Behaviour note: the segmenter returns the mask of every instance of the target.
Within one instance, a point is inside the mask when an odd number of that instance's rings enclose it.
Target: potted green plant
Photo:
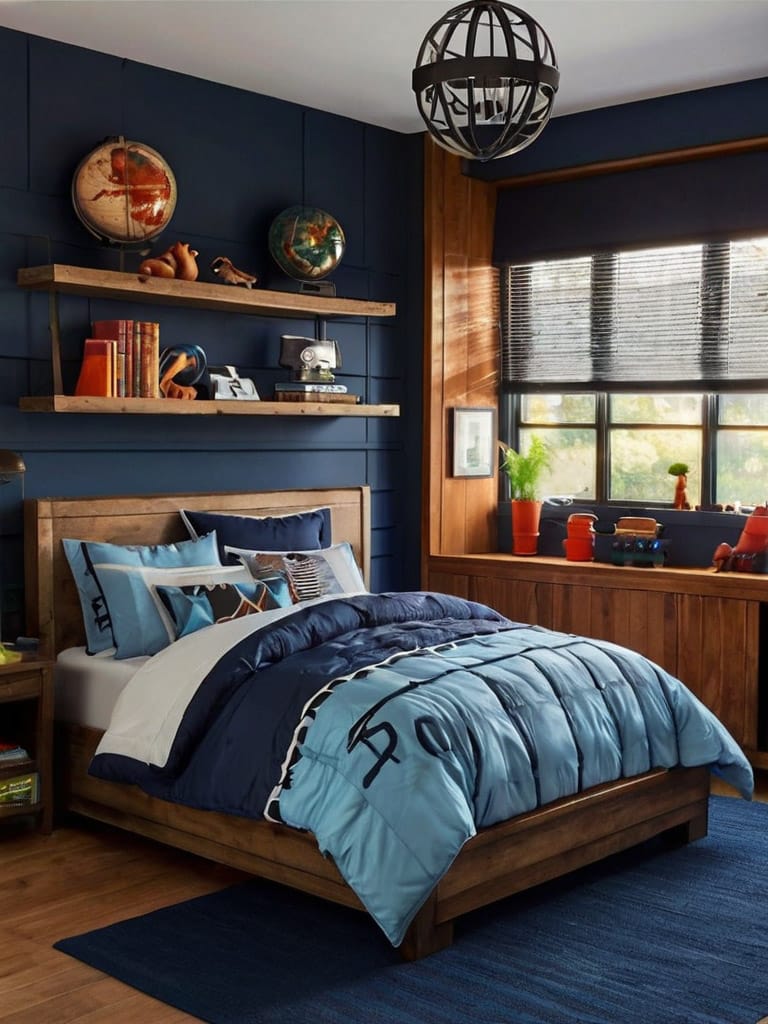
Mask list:
[[[534,434],[525,453],[519,452],[500,442],[503,454],[500,468],[506,474],[509,481],[511,493],[513,553],[520,555],[532,555],[537,553],[541,507],[542,503],[539,488],[541,477],[551,467],[551,457],[549,449],[539,437]]]

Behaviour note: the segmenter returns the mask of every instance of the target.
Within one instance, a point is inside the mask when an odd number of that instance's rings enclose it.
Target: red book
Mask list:
[[[134,365],[133,321],[126,319],[116,319],[114,320],[98,320],[92,322],[92,337],[99,338],[114,339],[117,343],[117,363],[116,367],[117,389],[116,394],[120,397],[134,397]]]

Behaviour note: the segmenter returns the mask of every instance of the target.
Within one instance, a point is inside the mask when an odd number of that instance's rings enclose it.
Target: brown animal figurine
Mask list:
[[[177,384],[173,379],[175,375],[194,363],[194,361],[188,354],[180,353],[166,369],[161,378],[159,384],[161,394],[164,398],[184,400],[194,400],[197,395],[196,387]]]
[[[175,243],[159,256],[146,258],[139,266],[139,274],[145,276],[152,276],[192,281],[197,279],[199,271],[196,260],[199,251],[190,248],[189,243],[179,242]]]
[[[254,275],[249,274],[240,270],[233,265],[231,260],[225,256],[218,256],[211,262],[210,267],[214,274],[218,276],[220,280],[228,284],[250,288],[257,283],[258,278]]]

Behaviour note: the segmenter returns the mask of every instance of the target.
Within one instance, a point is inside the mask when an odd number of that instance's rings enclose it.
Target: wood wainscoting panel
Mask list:
[[[758,662],[759,654],[759,602],[682,593],[677,595],[676,614],[678,636],[676,674],[721,720],[738,742],[749,749],[757,745]]]

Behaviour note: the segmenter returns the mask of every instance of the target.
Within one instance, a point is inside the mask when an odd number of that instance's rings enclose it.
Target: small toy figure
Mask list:
[[[689,471],[689,467],[683,463],[673,463],[668,470],[669,474],[677,477],[673,506],[675,509],[686,510],[690,509],[686,488],[687,486],[687,475]]]
[[[191,249],[188,243],[179,242],[175,243],[161,255],[143,260],[138,269],[139,274],[145,276],[151,276],[192,281],[196,280],[199,272],[196,259],[199,254],[197,250]]]
[[[713,563],[718,571],[765,572],[768,568],[768,505],[757,506],[747,519],[735,548],[724,542],[718,545],[713,556]]]
[[[234,266],[231,260],[225,256],[218,256],[212,260],[210,267],[214,274],[225,283],[232,285],[250,288],[256,284],[258,279],[256,276],[240,270]]]

